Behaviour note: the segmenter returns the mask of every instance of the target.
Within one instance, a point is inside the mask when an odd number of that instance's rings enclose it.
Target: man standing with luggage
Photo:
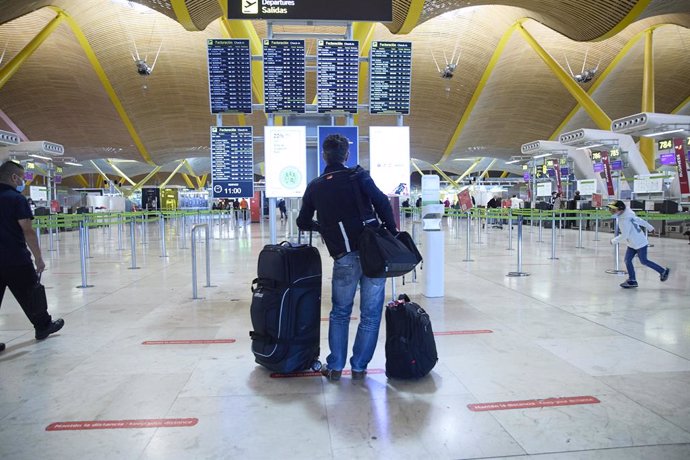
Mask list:
[[[358,284],[360,288],[360,320],[350,361],[353,381],[365,378],[367,366],[373,356],[377,343],[385,295],[385,278],[369,278],[363,274],[358,251],[358,240],[364,225],[379,226],[379,218],[385,227],[393,233],[397,233],[393,212],[385,194],[378,189],[367,171],[359,167],[351,169],[344,166],[349,154],[349,139],[338,134],[328,135],[323,144],[323,157],[327,165],[322,175],[309,184],[303,197],[303,203],[296,223],[301,230],[317,231],[322,235],[330,255],[334,258],[332,282],[332,308],[329,318],[329,341],[330,353],[321,372],[329,381],[339,381],[346,363],[348,347],[349,323]],[[312,220],[316,211],[317,221]]]
[[[32,213],[27,201],[21,193],[24,188],[24,169],[22,165],[13,161],[7,161],[0,166],[0,305],[6,288],[8,287],[35,328],[35,338],[40,341],[62,328],[64,322],[61,318],[53,322],[44,302],[39,305],[32,303],[32,291],[45,267],[37,237],[32,228]],[[5,344],[0,342],[0,351],[5,350]],[[35,269],[31,257],[32,253],[34,257]]]

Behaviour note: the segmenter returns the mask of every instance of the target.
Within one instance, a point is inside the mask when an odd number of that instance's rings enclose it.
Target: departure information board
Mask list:
[[[238,127],[213,126],[211,130],[211,154],[212,190],[213,198],[233,198],[250,197],[254,195],[253,184],[253,128],[248,126]]]
[[[252,113],[251,62],[249,40],[233,39],[208,39],[207,44],[208,69],[211,113]]]
[[[391,42],[373,41],[370,56],[370,114],[397,114],[408,115],[410,111],[412,48],[412,42]]]
[[[305,40],[273,40],[263,39],[265,113],[305,113],[306,109],[305,52]]]
[[[359,77],[359,42],[353,41],[318,40],[317,47],[317,105],[318,113],[357,113]]]

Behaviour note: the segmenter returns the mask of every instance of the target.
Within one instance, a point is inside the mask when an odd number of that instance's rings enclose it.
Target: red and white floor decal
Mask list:
[[[172,340],[150,341],[145,341],[141,343],[144,345],[195,345],[218,344],[229,344],[237,342],[235,339],[216,339],[214,340]]]
[[[478,334],[493,333],[493,331],[491,330],[462,330],[458,331],[448,331],[434,332],[435,337],[436,336],[455,335],[465,335]]]
[[[600,403],[601,401],[594,397],[590,396],[577,396],[573,397],[568,397],[528,400],[509,401],[473,404],[468,404],[467,407],[472,411],[478,412],[481,411],[508,410],[517,409],[538,408],[551,407]]]
[[[93,430],[122,429],[159,428],[172,427],[188,427],[195,426],[198,422],[198,418],[179,418],[175,419],[149,419],[127,420],[105,420],[83,421],[56,422],[51,424],[46,427],[45,431],[70,431]]]

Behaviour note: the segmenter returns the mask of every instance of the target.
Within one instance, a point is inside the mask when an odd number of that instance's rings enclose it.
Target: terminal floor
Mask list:
[[[384,324],[368,378],[356,383],[347,376],[333,384],[317,376],[276,379],[254,362],[250,347],[250,285],[256,271],[257,255],[268,239],[268,224],[216,229],[212,242],[211,288],[204,287],[203,243],[199,245],[199,300],[192,300],[190,242],[182,245],[171,222],[167,234],[168,258],[161,258],[156,224],[150,224],[148,245],[136,244],[138,270],[130,270],[129,231],[119,252],[116,228],[91,230],[91,257],[88,261],[88,289],[75,288],[81,281],[77,232],[62,233],[49,252],[47,235],[41,236],[48,268],[43,278],[53,316],[65,318],[64,330],[36,343],[29,323],[8,291],[0,311],[0,340],[8,345],[0,355],[0,457],[4,459],[333,459],[455,459],[480,458],[597,459],[690,459],[690,247],[686,240],[653,238],[650,258],[673,269],[666,284],[651,269],[638,268],[639,289],[625,291],[617,285],[626,278],[605,273],[615,265],[609,234],[584,233],[583,248],[576,248],[578,231],[565,229],[557,237],[556,260],[551,260],[551,230],[538,242],[537,230],[524,229],[523,268],[531,276],[515,278],[505,276],[516,269],[516,250],[508,250],[508,228],[486,230],[479,245],[472,231],[472,262],[466,262],[465,233],[445,228],[445,297],[424,298],[423,269],[417,282],[396,286],[429,311],[436,332],[491,331],[482,333],[437,335],[439,362],[428,378],[408,383],[385,378]],[[46,431],[55,422],[173,419],[198,418],[195,426]],[[476,412],[467,407],[471,404],[591,396],[600,403]],[[324,264],[322,360],[327,353],[327,321],[330,297],[331,262],[320,242]],[[237,339],[235,343],[143,345],[143,341],[208,340]],[[351,340],[356,332],[356,321],[351,322]]]

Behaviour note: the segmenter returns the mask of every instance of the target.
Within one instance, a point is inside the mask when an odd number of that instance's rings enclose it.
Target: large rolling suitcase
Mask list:
[[[387,378],[406,379],[416,379],[426,376],[432,369],[438,361],[437,349],[429,316],[422,307],[415,303],[411,302],[407,295],[401,294],[398,301],[389,303],[385,311],[386,327],[386,341],[385,345],[386,363],[386,374]]]
[[[275,245],[266,245],[260,253],[258,261],[258,277],[252,283],[253,296],[250,310],[253,330],[250,334],[255,361],[274,372],[285,373],[299,371],[309,368],[319,370],[321,303],[322,267],[319,251],[314,246],[285,242]]]

